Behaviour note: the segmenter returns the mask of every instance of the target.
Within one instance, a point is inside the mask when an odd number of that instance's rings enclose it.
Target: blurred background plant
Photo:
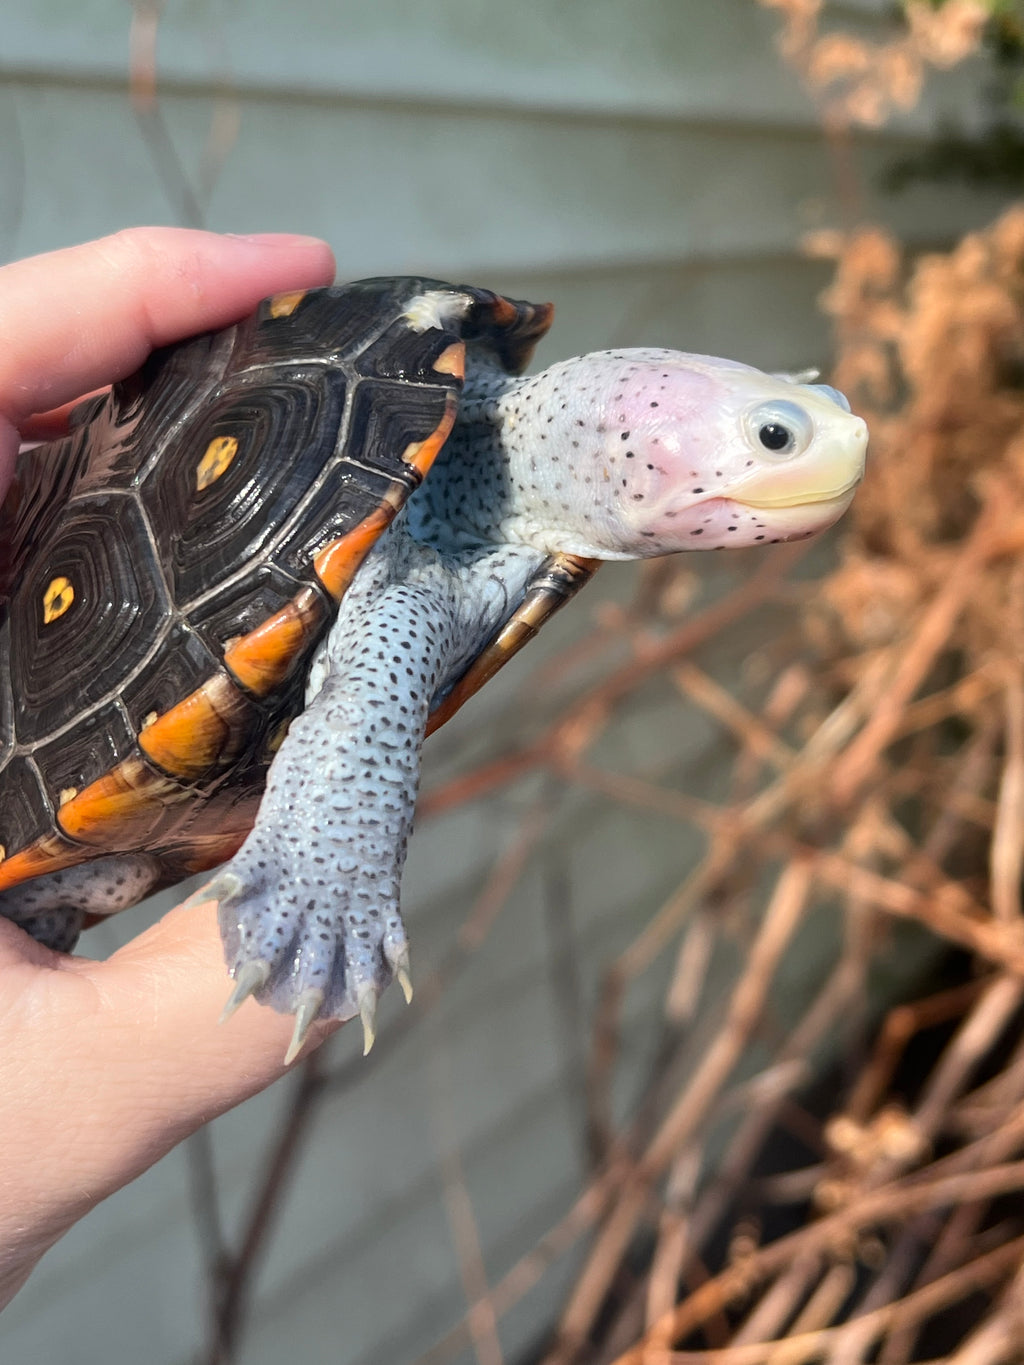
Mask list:
[[[880,40],[866,39],[835,25],[823,32],[826,8],[822,0],[759,0],[766,8],[778,11],[782,24],[778,44],[781,54],[798,70],[820,105],[823,118],[833,127],[844,129],[852,125],[879,127],[893,112],[912,109],[920,98],[929,68],[949,69],[977,51],[980,43],[1012,32],[1013,0],[902,0],[903,29]]]
[[[792,369],[824,362],[873,430],[869,478],[831,543],[605,570],[583,601],[432,744],[406,888],[418,977],[414,1009],[388,1013],[369,1064],[347,1035],[96,1213],[54,1252],[6,1315],[0,1338],[10,1360],[104,1358],[112,1362],[418,1361],[755,1365],[1018,1361],[1024,1330],[1024,998],[1024,212],[1000,145],[1014,137],[1020,6],[967,0],[887,6],[871,0],[632,0],[405,3],[152,3],[71,5],[27,0],[4,19],[7,184],[0,205],[8,255],[152,217],[237,230],[279,226],[326,233],[349,275],[425,269],[560,303],[548,357],[603,345],[672,344]],[[956,170],[950,127],[982,173],[968,192],[934,182]],[[134,914],[94,932],[87,951],[107,951],[141,922]]]

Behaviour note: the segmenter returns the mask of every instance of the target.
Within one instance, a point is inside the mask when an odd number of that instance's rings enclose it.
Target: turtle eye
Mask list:
[[[764,424],[759,428],[758,435],[761,444],[767,449],[774,452],[787,452],[793,445],[793,434],[784,424],[772,421]]]
[[[813,439],[814,431],[813,423],[802,407],[792,402],[781,400],[757,406],[746,416],[746,424],[749,438],[759,454],[776,459],[790,459],[802,454],[808,447]]]

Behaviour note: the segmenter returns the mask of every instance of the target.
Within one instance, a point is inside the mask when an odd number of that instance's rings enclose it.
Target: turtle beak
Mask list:
[[[734,501],[752,508],[769,512],[818,504],[847,504],[864,475],[868,434],[866,425],[861,418],[846,417],[844,422],[816,440],[813,459],[761,464],[748,478],[729,489],[728,496]]]

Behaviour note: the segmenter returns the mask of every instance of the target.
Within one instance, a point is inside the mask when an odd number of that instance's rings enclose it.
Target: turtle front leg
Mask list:
[[[400,912],[400,884],[418,787],[420,750],[432,700],[456,676],[508,612],[508,568],[504,553],[501,575],[489,571],[487,554],[470,565],[452,565],[427,551],[399,581],[382,586],[373,567],[345,601],[317,671],[327,674],[307,710],[295,720],[274,762],[254,829],[239,852],[200,895],[217,899],[227,958],[235,983],[226,1014],[251,995],[297,1017],[288,1059],[296,1056],[314,1019],[362,1017],[366,1051],[373,1042],[376,999],[393,978],[411,995],[408,943]],[[521,577],[524,583],[539,556],[523,551]]]
[[[373,1044],[376,998],[394,976],[411,996],[408,943],[400,912],[400,882],[418,787],[420,749],[429,707],[457,626],[451,604],[398,585],[380,599],[370,621],[356,623],[311,705],[294,722],[274,762],[254,828],[242,848],[207,889],[216,898],[228,962],[236,983],[227,1014],[250,994],[284,1012],[296,1013],[296,1029],[288,1057],[296,1056],[314,1019],[362,1017],[366,1051]]]

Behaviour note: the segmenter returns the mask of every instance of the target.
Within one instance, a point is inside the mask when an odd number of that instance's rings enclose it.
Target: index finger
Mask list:
[[[201,331],[226,325],[250,311],[266,294],[330,283],[335,272],[330,246],[317,239],[276,234],[240,238],[184,228],[132,228],[90,243],[22,260],[0,268],[0,411],[15,427],[32,413],[55,408],[90,390],[126,376],[156,347]]]

